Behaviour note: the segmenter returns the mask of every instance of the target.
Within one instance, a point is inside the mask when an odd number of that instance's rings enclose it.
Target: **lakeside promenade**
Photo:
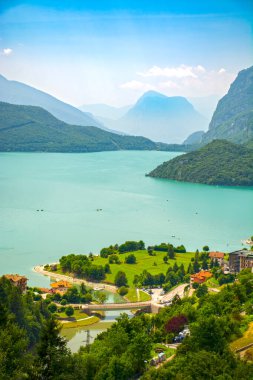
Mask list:
[[[64,280],[69,282],[73,284],[80,284],[82,283],[91,288],[95,290],[104,290],[109,291],[113,293],[117,293],[117,288],[116,286],[103,283],[97,283],[91,282],[81,279],[74,278],[74,277],[48,271],[44,270],[44,266],[42,265],[38,265],[33,268],[33,270],[37,273],[53,278],[59,280]]]

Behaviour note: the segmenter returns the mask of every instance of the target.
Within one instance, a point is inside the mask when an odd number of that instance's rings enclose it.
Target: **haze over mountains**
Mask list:
[[[99,121],[94,118],[91,114],[85,113],[74,107],[61,101],[50,95],[44,92],[20,82],[8,80],[4,76],[0,75],[0,101],[14,104],[25,105],[29,105],[38,106],[43,108],[49,112],[54,116],[59,119],[67,123],[76,125],[91,126],[95,126],[103,129],[107,129]]]
[[[208,132],[204,132],[208,120],[197,112],[185,97],[169,97],[154,91],[147,92],[139,98],[135,105],[117,108],[100,104],[87,106],[83,108],[100,114],[103,119],[108,121],[107,125],[116,130],[120,130],[122,134],[137,136],[147,136],[154,141],[165,142],[172,144],[178,142],[187,145],[205,144],[215,139],[225,139],[238,143],[242,143],[253,140],[253,66],[240,72],[227,93],[219,102],[211,120]],[[84,133],[83,129],[77,133],[77,126],[91,126],[90,134],[94,127],[104,129],[104,125],[89,113],[81,111],[41,91],[21,83],[7,80],[0,75],[0,101],[22,105],[38,105],[57,118],[58,132],[71,133],[69,151],[75,150],[73,146],[74,142],[80,147],[77,137],[79,133]],[[9,125],[5,113],[9,108],[1,106],[1,123],[7,123],[7,128],[22,124],[17,118],[15,123]],[[47,125],[48,115],[44,114],[45,118],[43,136],[47,130],[49,140],[56,135],[52,133],[52,119]],[[60,140],[63,144],[63,152],[66,148],[65,140],[60,138],[56,145],[58,144],[57,151],[60,151]],[[97,148],[90,146],[91,141],[89,140],[87,151],[101,149],[100,141]],[[97,128],[93,135],[100,140]],[[5,132],[1,131],[1,137],[7,134],[3,124]],[[60,120],[65,121],[61,126],[61,132],[59,126]],[[18,136],[24,143],[24,138],[22,134]],[[17,117],[17,109],[13,108],[13,112]],[[44,126],[40,117],[40,128]],[[28,120],[32,116],[30,108]],[[41,135],[42,129],[36,130]],[[72,134],[75,128],[75,139]],[[117,147],[122,150],[123,144]],[[152,147],[157,150],[158,144]],[[144,149],[141,142],[140,149]],[[138,144],[134,143],[136,150]],[[36,124],[38,120],[32,120]],[[22,128],[23,134],[26,129]],[[50,150],[49,145],[45,147]],[[84,142],[83,135],[81,139]]]
[[[91,126],[70,125],[57,119],[47,111],[40,107],[34,106],[15,105],[7,103],[0,102],[0,151],[52,152],[93,152],[104,151],[127,150],[168,150],[169,147],[165,144],[155,143],[147,138],[134,136],[122,136]]]
[[[192,105],[186,98],[178,96],[176,97],[170,97],[154,91],[148,91],[142,95],[134,105],[126,108],[115,109],[108,107],[109,112],[105,113],[106,107],[103,110],[100,105],[100,110],[96,105],[83,107],[81,109],[93,111],[96,116],[109,128],[133,135],[141,135],[156,141],[161,141],[167,143],[182,143],[185,138],[191,133],[197,131],[199,128],[206,129],[208,125],[208,120],[194,109]],[[117,112],[123,116],[116,119]],[[112,115],[110,120],[108,115]],[[101,119],[102,112],[103,114]]]

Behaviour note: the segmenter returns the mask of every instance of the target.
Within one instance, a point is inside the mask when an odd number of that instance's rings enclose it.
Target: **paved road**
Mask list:
[[[153,289],[152,299],[152,303],[158,306],[162,306],[164,302],[165,303],[170,301],[177,295],[181,298],[183,298],[185,288],[190,284],[185,283],[178,286],[164,295],[161,295],[161,294],[163,290],[161,289]]]

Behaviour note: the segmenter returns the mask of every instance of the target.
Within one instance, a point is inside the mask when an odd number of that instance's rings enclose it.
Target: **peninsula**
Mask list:
[[[175,158],[160,165],[148,174],[148,176],[158,178],[163,178],[185,182],[199,183],[211,185],[236,186],[253,186],[253,149],[247,147],[243,145],[235,144],[225,140],[215,140],[196,151],[185,154]]]

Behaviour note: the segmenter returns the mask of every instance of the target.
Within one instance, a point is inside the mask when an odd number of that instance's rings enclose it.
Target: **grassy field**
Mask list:
[[[63,324],[64,329],[80,327],[86,326],[99,322],[100,320],[99,318],[95,316],[90,316],[92,317],[87,317],[86,319],[82,320],[78,320],[75,322],[68,322]]]
[[[152,275],[162,273],[166,274],[166,272],[169,266],[173,266],[175,262],[179,265],[183,264],[186,270],[187,269],[192,257],[194,257],[194,253],[181,253],[176,254],[176,259],[172,260],[170,259],[167,264],[164,263],[163,258],[166,253],[164,252],[156,252],[156,256],[149,256],[146,250],[139,251],[133,252],[137,260],[136,264],[128,264],[124,263],[125,257],[129,255],[129,253],[120,254],[119,257],[122,264],[110,264],[111,273],[106,275],[106,282],[110,283],[114,283],[115,274],[119,271],[124,271],[128,279],[128,285],[131,286],[133,285],[133,281],[135,274],[139,275],[143,270],[146,270],[152,274]],[[108,262],[108,258],[103,258],[96,256],[94,259],[94,264],[100,265],[104,265]]]
[[[89,317],[88,315],[84,313],[80,310],[75,310],[73,316],[68,318],[64,312],[57,313],[56,316],[62,323],[64,329],[67,328],[72,328],[77,327],[86,326],[99,322],[100,320],[98,317],[94,316]],[[63,321],[64,318],[64,323]]]
[[[134,288],[129,288],[129,290],[125,298],[131,302],[138,302],[138,301],[142,302],[151,300],[151,296],[147,293],[140,290],[139,291],[139,298],[138,298],[136,289]]]
[[[236,350],[241,348],[251,343],[253,343],[253,322],[250,322],[250,323],[247,330],[245,332],[242,337],[234,341],[230,344],[232,351],[236,351]]]
[[[80,319],[82,319],[88,317],[88,315],[81,310],[77,309],[74,310],[74,315],[70,317],[67,317],[65,313],[66,312],[59,312],[54,315],[59,318],[63,318],[69,321],[75,322],[76,321]]]

